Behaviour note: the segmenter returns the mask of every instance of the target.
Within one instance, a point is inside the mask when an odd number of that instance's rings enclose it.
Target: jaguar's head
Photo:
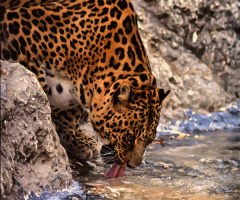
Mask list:
[[[106,163],[114,163],[125,168],[127,166],[131,168],[138,167],[141,163],[145,149],[154,139],[156,135],[156,128],[159,122],[160,113],[162,102],[170,92],[154,87],[146,85],[138,85],[139,78],[135,77],[119,80],[113,84],[111,88],[106,92],[105,97],[96,99],[98,103],[93,103],[90,115],[91,120],[94,128],[101,138],[104,144],[101,151],[101,156]],[[115,175],[111,174],[111,176],[115,176],[119,175],[114,168]]]

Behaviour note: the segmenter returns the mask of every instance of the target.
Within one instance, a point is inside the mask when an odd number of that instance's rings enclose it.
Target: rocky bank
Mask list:
[[[36,76],[27,70],[22,66],[18,64],[10,64],[6,62],[1,62],[2,67],[1,70],[1,199],[21,199],[30,192],[40,193],[45,190],[51,192],[65,188],[72,180],[68,158],[65,150],[61,145],[57,134],[51,120],[50,107],[46,96],[37,80]]]
[[[189,108],[200,114],[206,114],[210,112],[216,112],[220,107],[224,107],[231,102],[239,100],[240,94],[240,1],[236,0],[170,0],[134,0],[133,3],[138,16],[141,36],[147,49],[153,72],[157,77],[159,81],[159,87],[171,88],[172,92],[168,102],[163,110],[161,122],[166,123],[169,119],[178,120],[182,120],[184,116],[184,110]]]

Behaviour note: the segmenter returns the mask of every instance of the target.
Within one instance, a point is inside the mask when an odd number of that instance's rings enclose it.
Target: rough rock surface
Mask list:
[[[45,190],[51,192],[59,189],[63,189],[67,184],[71,182],[72,177],[70,173],[69,161],[65,150],[60,144],[59,138],[51,121],[49,104],[46,96],[34,75],[19,64],[10,64],[6,62],[1,62],[2,67],[1,82],[1,199],[22,199],[24,195],[32,191],[36,193],[39,193]]]
[[[197,0],[134,0],[133,3],[139,19],[139,27],[141,35],[147,49],[153,72],[159,78],[159,86],[171,88],[172,92],[170,98],[170,100],[166,106],[167,110],[162,112],[163,116],[161,122],[165,122],[171,119],[176,120],[183,119],[184,115],[184,109],[189,108],[200,114],[206,114],[209,112],[215,112],[221,107],[238,100],[240,96],[240,4],[239,0]]]

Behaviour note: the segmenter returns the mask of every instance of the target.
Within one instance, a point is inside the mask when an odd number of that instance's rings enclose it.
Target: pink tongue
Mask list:
[[[122,177],[124,175],[125,169],[126,167],[120,165],[115,163],[109,171],[104,173],[104,176],[108,178]]]

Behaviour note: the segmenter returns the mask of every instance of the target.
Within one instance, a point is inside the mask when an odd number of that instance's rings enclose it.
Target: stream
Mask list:
[[[88,163],[77,163],[73,164],[74,172],[73,171],[74,180],[78,182],[82,185],[84,190],[87,195],[87,199],[128,199],[132,200],[186,199],[228,199],[235,200],[240,199],[240,130],[232,132],[212,132],[197,134],[170,134],[160,135],[158,140],[155,140],[146,150],[142,164],[138,168],[132,169],[126,169],[124,176],[120,178],[108,179],[102,175],[106,171],[111,167],[107,165]]]

